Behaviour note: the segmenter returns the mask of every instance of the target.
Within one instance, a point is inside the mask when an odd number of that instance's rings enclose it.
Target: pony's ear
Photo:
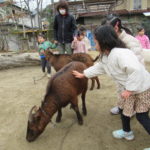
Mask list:
[[[53,51],[50,49],[48,49],[44,51],[46,52],[44,53],[49,54],[53,54]]]
[[[53,53],[52,49],[49,49],[49,51],[52,55]]]
[[[47,55],[49,53],[49,49],[46,49],[45,52]]]
[[[46,51],[45,49],[45,54],[47,59],[49,59],[50,56],[54,54],[48,49]]]

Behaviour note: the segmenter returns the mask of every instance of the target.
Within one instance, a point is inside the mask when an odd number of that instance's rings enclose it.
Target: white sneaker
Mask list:
[[[146,149],[142,149],[145,150],[150,150],[150,148],[144,148]]]
[[[127,132],[123,131],[123,129],[118,130],[114,131],[113,130],[112,134],[114,138],[120,139],[125,138],[127,140],[133,140],[134,138],[134,136],[133,131]]]
[[[49,74],[47,74],[47,77],[50,78],[52,76]]]
[[[110,111],[111,113],[115,115],[119,114],[119,108],[120,107],[117,106],[113,107]]]

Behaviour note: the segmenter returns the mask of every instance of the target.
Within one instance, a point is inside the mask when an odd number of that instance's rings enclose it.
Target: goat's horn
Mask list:
[[[33,106],[30,111],[29,114],[29,115],[28,119],[30,123],[32,121],[32,117],[33,117],[32,113],[33,109],[35,112],[37,110],[37,106]]]

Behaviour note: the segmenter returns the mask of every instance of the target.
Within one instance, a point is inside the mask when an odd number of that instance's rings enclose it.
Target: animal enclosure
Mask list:
[[[28,143],[25,138],[26,136],[26,131],[28,116],[31,107],[35,105],[40,106],[42,100],[44,96],[46,87],[48,80],[46,77],[38,81],[34,85],[33,77],[37,78],[41,76],[41,70],[40,66],[35,67],[28,67],[5,70],[0,71],[0,80],[1,78],[0,88],[0,150],[141,150],[146,147],[150,146],[149,140],[149,136],[137,121],[135,117],[131,121],[131,126],[135,134],[135,140],[133,141],[118,140],[113,138],[111,134],[112,131],[121,128],[120,116],[116,115],[114,116],[110,114],[109,110],[116,104],[117,98],[114,82],[108,77],[104,75],[99,77],[101,81],[101,89],[96,89],[87,92],[86,100],[86,104],[88,112],[86,117],[83,116],[84,122],[83,126],[79,126],[77,122],[76,116],[69,106],[62,110],[63,111],[62,122],[58,124],[55,122],[56,116],[54,116],[52,120],[53,124],[49,123],[45,130],[36,141],[32,143]],[[146,64],[146,65],[150,72],[150,64]],[[81,101],[79,101],[80,112],[81,110]],[[54,70],[51,71],[54,73]]]

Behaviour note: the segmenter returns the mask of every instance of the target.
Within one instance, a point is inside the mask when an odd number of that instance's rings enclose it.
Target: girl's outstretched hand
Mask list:
[[[74,70],[73,69],[72,74],[77,78],[84,78],[86,76],[84,74]]]
[[[133,92],[129,91],[126,90],[122,92],[121,95],[122,98],[127,99],[133,94],[131,93]]]

